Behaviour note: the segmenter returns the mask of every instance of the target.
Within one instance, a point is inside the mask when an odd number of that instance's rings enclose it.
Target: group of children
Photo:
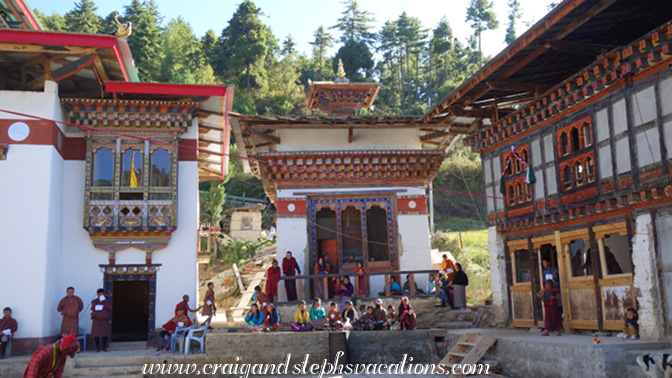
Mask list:
[[[330,305],[330,311],[326,313],[322,306],[321,299],[317,298],[313,300],[313,305],[310,310],[306,310],[306,301],[301,301],[291,324],[291,329],[296,332],[318,330],[338,331],[343,330],[414,330],[416,325],[416,315],[410,305],[407,297],[402,297],[399,309],[396,313],[393,305],[389,305],[385,310],[382,299],[378,298],[375,302],[375,306],[368,306],[365,313],[359,317],[350,300],[345,302],[343,310],[339,312],[337,303],[333,302]]]

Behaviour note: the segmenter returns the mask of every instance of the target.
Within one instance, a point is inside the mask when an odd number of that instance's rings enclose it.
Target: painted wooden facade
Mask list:
[[[460,110],[476,98],[481,103],[467,108],[471,112],[493,110],[497,115],[472,121],[479,127],[466,131],[466,143],[481,154],[489,223],[494,296],[500,296],[496,302],[516,327],[543,327],[543,305],[537,295],[546,279],[541,262],[545,259],[558,269],[565,329],[621,331],[626,308],[639,308],[643,337],[660,338],[669,334],[671,293],[669,255],[660,243],[668,237],[669,205],[672,201],[672,178],[669,166],[672,159],[672,36],[671,9],[645,9],[647,5],[631,8],[631,15],[611,25],[621,33],[616,35],[604,27],[604,20],[633,5],[627,1],[565,1],[483,68],[490,74],[473,77],[426,114],[426,122],[434,123],[440,108],[450,115],[453,106]],[[593,60],[581,67],[567,61],[566,70],[548,62],[548,75],[541,75],[537,66],[564,49],[560,60],[593,54]],[[507,75],[544,86],[544,91],[533,92],[530,87],[489,85]],[[502,94],[508,90],[510,97],[524,97],[523,101],[507,102]],[[529,183],[527,169],[528,165],[537,181]],[[636,21],[644,19],[646,24],[631,25]]]

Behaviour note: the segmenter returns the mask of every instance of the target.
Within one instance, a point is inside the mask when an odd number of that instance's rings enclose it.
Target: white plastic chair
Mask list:
[[[185,344],[185,337],[187,333],[190,329],[193,329],[190,327],[187,326],[183,327],[177,327],[171,336],[171,349],[174,354],[176,351],[176,344],[179,339],[180,347],[180,352],[182,352],[184,348]]]
[[[191,341],[197,341],[200,346],[200,350],[201,354],[204,354],[205,337],[207,333],[212,317],[213,316],[209,316],[205,322],[198,328],[189,329],[186,339],[184,343],[184,354],[187,355],[190,353],[190,349]]]
[[[87,350],[87,334],[85,330],[85,329],[80,327],[78,330],[79,330],[79,334],[77,338],[79,340],[77,341],[82,340],[80,344],[81,346],[81,352],[86,352]]]

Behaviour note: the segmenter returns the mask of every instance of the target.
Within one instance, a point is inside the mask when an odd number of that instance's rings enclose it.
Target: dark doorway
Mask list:
[[[148,332],[149,290],[149,280],[142,281],[113,281],[113,287],[112,304],[113,308],[112,315],[112,341],[146,341]]]

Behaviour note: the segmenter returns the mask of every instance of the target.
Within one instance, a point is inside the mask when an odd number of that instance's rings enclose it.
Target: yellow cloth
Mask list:
[[[297,310],[295,313],[294,318],[294,323],[309,323],[310,321],[309,311],[304,311],[302,315],[301,310]]]
[[[135,172],[134,157],[135,152],[133,152],[131,161],[130,174],[130,187],[136,187],[138,186],[138,182],[137,177]]]

